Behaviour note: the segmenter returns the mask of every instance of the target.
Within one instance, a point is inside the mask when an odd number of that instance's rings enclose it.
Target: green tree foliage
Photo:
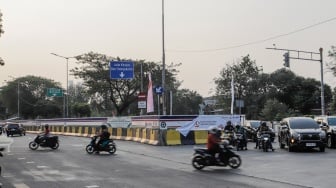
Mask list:
[[[264,107],[261,112],[261,116],[263,120],[272,121],[279,121],[283,118],[288,117],[290,114],[287,105],[284,104],[280,102],[276,99],[268,99],[265,104]]]
[[[81,103],[76,103],[76,104],[72,106],[72,110],[76,117],[90,117],[91,115],[91,110],[89,104],[84,103],[80,104]]]
[[[221,102],[225,112],[228,110],[224,108],[230,108],[231,104],[231,100],[227,100],[231,98],[231,82],[232,76],[234,81],[235,99],[244,100],[245,106],[249,106],[253,107],[253,105],[257,105],[258,100],[247,100],[252,94],[257,93],[258,88],[262,87],[252,87],[253,85],[260,84],[254,80],[257,79],[259,74],[259,70],[255,62],[256,61],[251,60],[249,55],[243,57],[239,62],[232,65],[226,65],[226,67],[221,70],[219,78],[215,78],[216,90],[216,95],[221,96]],[[234,111],[235,113],[239,113],[235,110]]]
[[[182,90],[178,90],[173,98],[173,112],[174,114],[183,115],[189,115],[198,114],[199,112],[199,104],[203,103],[202,102],[202,98],[196,91],[192,91],[187,89],[180,89]]]
[[[83,85],[87,88],[87,92],[90,97],[90,104],[94,111],[97,111],[97,114],[102,114],[107,116],[111,116],[113,111],[113,115],[127,115],[130,113],[140,114],[138,109],[130,108],[137,106],[133,103],[137,103],[137,96],[141,89],[141,76],[140,71],[141,63],[143,66],[143,72],[151,72],[154,85],[161,85],[162,70],[161,66],[153,62],[146,62],[143,60],[133,60],[134,64],[134,74],[135,78],[131,80],[118,80],[110,79],[109,64],[111,60],[127,60],[123,59],[110,57],[98,53],[91,52],[77,57],[77,62],[80,66],[70,71],[77,77],[80,78],[84,81]],[[166,71],[166,91],[173,90],[171,91],[176,91],[180,84],[175,77],[177,72],[176,65],[172,64],[167,66]],[[144,87],[148,85],[148,80],[144,78],[143,80],[144,92],[148,90]]]
[[[0,38],[1,36],[4,32],[2,22],[2,14],[0,10]],[[4,64],[4,62],[0,56],[0,66],[3,66]]]
[[[2,87],[1,97],[1,101],[8,110],[8,115],[12,115],[17,114],[18,108],[18,86],[19,88],[20,116],[26,119],[39,117],[41,118],[50,117],[58,117],[61,115],[61,111],[63,103],[63,97],[46,97],[47,88],[61,88],[60,83],[55,82],[49,79],[33,76],[25,76],[7,82],[7,85]]]
[[[328,56],[334,60],[332,62],[328,64],[328,68],[333,72],[334,76],[336,76],[336,46],[331,46],[331,50],[328,52]]]

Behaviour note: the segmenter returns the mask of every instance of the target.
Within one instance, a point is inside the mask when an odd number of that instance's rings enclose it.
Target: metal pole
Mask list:
[[[162,62],[163,66],[162,71],[162,86],[163,90],[162,97],[162,109],[163,113],[161,114],[166,115],[166,111],[165,98],[165,89],[166,91],[165,84],[165,49],[164,32],[164,0],[162,0]]]
[[[158,115],[160,115],[160,95],[157,95],[158,105]]]
[[[170,92],[170,115],[174,114],[173,113],[172,111],[173,103],[173,95],[171,90]]]
[[[17,101],[18,111],[18,119],[20,116],[20,98],[19,100],[20,94],[19,86],[19,82],[18,80],[17,85],[18,97]]]
[[[321,72],[321,111],[322,115],[325,115],[325,108],[324,93],[324,83],[323,76],[324,78],[323,73],[323,48],[320,48],[319,50],[320,54],[320,58]]]
[[[142,94],[144,90],[143,85],[143,62],[141,62],[141,86],[140,91],[141,89],[141,94]],[[143,115],[144,114],[144,110],[145,109],[141,108],[140,113],[140,115]]]
[[[65,92],[63,92],[63,118],[67,117],[66,116],[66,111],[65,98]]]
[[[68,98],[69,94],[68,79],[68,59],[69,59],[67,56],[66,61],[66,72],[67,70],[66,74],[67,84],[66,82],[67,86],[67,90],[66,101],[66,108],[67,116],[66,116],[68,119],[69,115],[68,104],[69,96]]]

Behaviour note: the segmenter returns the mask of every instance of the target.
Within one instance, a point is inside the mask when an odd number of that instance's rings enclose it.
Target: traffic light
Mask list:
[[[289,52],[285,52],[287,53],[284,53],[283,57],[284,55],[284,65],[283,63],[284,66],[289,68],[290,66],[289,56]]]

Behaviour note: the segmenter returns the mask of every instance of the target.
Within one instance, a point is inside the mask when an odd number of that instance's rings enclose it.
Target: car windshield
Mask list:
[[[254,122],[250,122],[251,126],[251,127],[256,128],[258,128],[260,126],[260,122],[258,121],[252,121]]]
[[[293,119],[289,121],[290,123],[290,127],[293,129],[318,129],[319,127],[319,125],[312,119]]]
[[[336,125],[336,117],[331,117],[327,119],[328,123],[328,125]]]
[[[10,124],[9,123],[8,128],[19,128],[19,125],[17,124]]]

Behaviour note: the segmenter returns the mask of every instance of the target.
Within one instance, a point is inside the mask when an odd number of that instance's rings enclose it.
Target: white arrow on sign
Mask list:
[[[122,72],[120,74],[121,79],[122,78],[126,75]]]

